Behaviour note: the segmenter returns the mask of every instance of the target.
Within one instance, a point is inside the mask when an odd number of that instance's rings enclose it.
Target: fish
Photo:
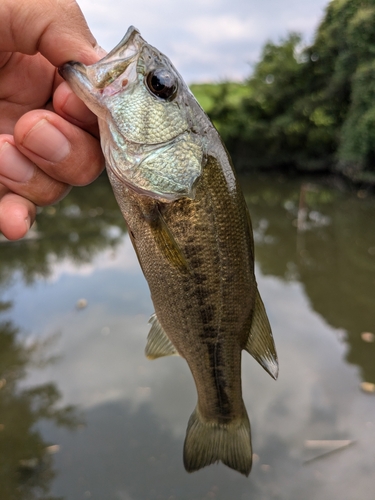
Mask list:
[[[258,289],[254,271],[254,246],[250,215],[228,153],[217,131],[169,59],[143,39],[139,31],[131,25],[119,44],[99,61],[87,66],[77,61],[66,62],[59,70],[72,89],[98,117],[101,142],[109,178],[141,267],[148,283],[155,312],[151,317],[145,353],[150,359],[179,354],[188,364],[197,389],[197,405],[188,422],[182,459],[186,470],[192,472],[214,463],[220,462],[248,477],[252,464],[252,452],[250,422],[242,397],[241,378],[241,350],[249,352],[275,380],[278,374],[278,360],[270,324]]]

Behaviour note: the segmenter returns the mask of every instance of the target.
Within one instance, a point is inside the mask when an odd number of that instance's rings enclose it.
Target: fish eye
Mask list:
[[[177,82],[176,78],[172,73],[167,70],[163,68],[159,68],[152,71],[147,75],[146,79],[146,83],[148,88],[151,93],[160,98],[168,101],[172,100],[175,96],[177,91]]]

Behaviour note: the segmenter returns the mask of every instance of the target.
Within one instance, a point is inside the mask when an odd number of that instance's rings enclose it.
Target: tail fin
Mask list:
[[[250,424],[248,416],[244,406],[242,418],[231,423],[225,424],[209,421],[204,421],[196,408],[190,418],[188,424],[184,446],[184,463],[185,469],[189,472],[193,472],[213,463],[220,461],[229,467],[236,470],[244,475],[248,476],[251,470],[252,462],[252,454]]]

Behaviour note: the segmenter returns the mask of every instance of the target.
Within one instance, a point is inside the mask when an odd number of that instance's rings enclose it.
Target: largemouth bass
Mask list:
[[[168,58],[146,42],[134,27],[130,27],[122,41],[100,61],[90,67],[74,61],[66,64],[59,70],[75,92],[99,118],[100,135],[109,178],[119,205],[128,226],[130,236],[149,287],[155,309],[146,346],[146,354],[150,359],[178,354],[187,360],[197,388],[198,402],[188,424],[184,446],[184,466],[190,472],[219,461],[247,476],[250,472],[252,461],[250,424],[241,393],[241,351],[246,350],[276,379],[278,371],[278,362],[270,326],[258,289],[254,273],[254,251],[250,217],[227,152],[217,132]]]

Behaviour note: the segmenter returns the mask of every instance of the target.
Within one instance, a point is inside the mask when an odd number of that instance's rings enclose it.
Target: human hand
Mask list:
[[[56,68],[67,61],[76,60],[90,65],[100,59],[94,48],[96,43],[75,0],[16,0],[0,0],[1,29],[0,34],[0,230],[8,239],[15,240],[25,235],[35,218],[36,207],[51,204],[64,197],[73,185],[85,185],[93,181],[102,171],[104,164],[99,142],[96,118],[76,96],[58,74]]]

